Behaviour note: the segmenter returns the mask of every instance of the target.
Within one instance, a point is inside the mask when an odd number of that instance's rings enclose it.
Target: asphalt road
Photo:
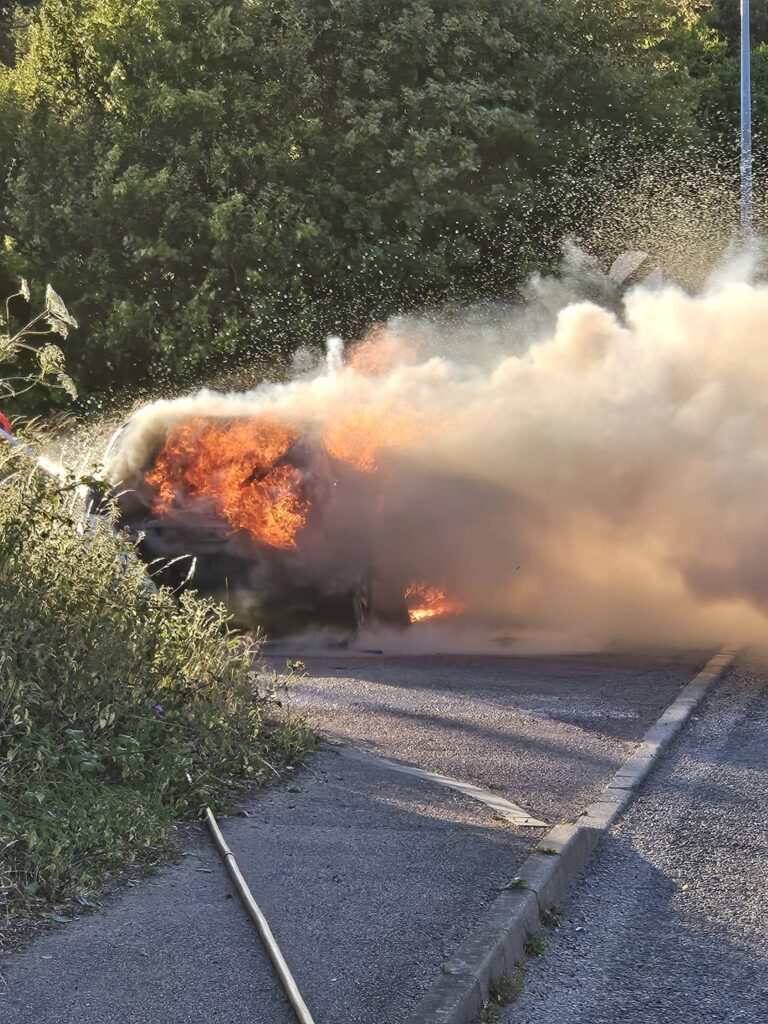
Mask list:
[[[580,812],[596,796],[606,780],[631,753],[634,743],[708,659],[708,651],[678,653],[646,651],[642,653],[523,657],[438,655],[401,657],[355,654],[348,652],[304,657],[305,674],[290,682],[293,705],[304,711],[323,733],[343,743],[494,789],[511,800],[528,804],[536,817],[551,823]],[[268,657],[278,671],[285,663],[285,657],[275,651]]]
[[[552,933],[545,955],[529,963],[524,993],[504,1014],[504,1024],[613,1024],[623,1020],[644,1024],[764,1024],[768,1019],[768,669],[755,665],[733,669],[678,740],[632,806],[602,844],[573,898],[561,927]]]
[[[245,816],[226,821],[224,830],[320,1024],[401,1024],[477,920],[543,833],[498,820],[487,806],[439,786],[333,752],[313,757],[304,772],[287,772],[281,784],[253,798]],[[292,701],[337,741],[494,789],[550,823],[579,812],[631,752],[635,741],[706,661],[709,652],[528,658],[496,657],[387,657],[337,653],[305,658],[307,673],[288,682]],[[23,950],[0,957],[0,1019],[5,1024],[189,1024],[212,1018],[223,1024],[292,1024],[291,1015],[251,925],[233,894],[214,851],[202,832],[186,844],[183,861],[142,884],[119,891],[98,913],[52,929]],[[287,659],[274,650],[272,664],[281,670]]]

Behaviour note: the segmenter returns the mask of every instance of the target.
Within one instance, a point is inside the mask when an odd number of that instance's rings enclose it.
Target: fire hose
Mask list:
[[[65,479],[69,476],[68,471],[64,467],[42,455],[40,455],[33,449],[19,440],[11,433],[0,426],[0,441],[6,442],[12,447],[18,450],[35,463],[45,472],[54,478]]]
[[[215,817],[210,808],[205,808],[205,820],[214,842],[244,907],[254,923],[291,1006],[300,1024],[314,1024],[314,1020],[301,994],[285,959],[277,943],[266,918],[255,900],[251,891],[239,868],[236,858],[223,837]]]

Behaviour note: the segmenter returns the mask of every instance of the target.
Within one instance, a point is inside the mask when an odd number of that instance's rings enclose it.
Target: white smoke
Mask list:
[[[526,317],[499,315],[491,325],[452,328],[448,355],[433,353],[435,331],[401,322],[379,332],[369,346],[384,353],[383,364],[363,371],[342,362],[339,343],[330,346],[326,365],[311,375],[234,396],[209,392],[152,404],[135,415],[108,469],[114,482],[139,469],[168,426],[192,416],[237,416],[270,413],[317,435],[372,428],[378,440],[375,478],[383,496],[368,528],[375,560],[395,579],[428,581],[463,599],[468,623],[503,632],[527,631],[589,638],[589,643],[706,642],[761,639],[768,621],[768,286],[746,282],[743,266],[718,274],[701,293],[692,296],[672,286],[636,287],[625,297],[618,313],[589,302],[571,303],[524,345],[519,334]]]
[[[326,348],[326,363],[328,372],[332,373],[342,368],[344,361],[344,343],[342,338],[337,336],[332,336],[327,339]]]

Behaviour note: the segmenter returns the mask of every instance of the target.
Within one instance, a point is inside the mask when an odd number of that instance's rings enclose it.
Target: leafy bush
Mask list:
[[[72,369],[84,391],[201,371],[215,361],[245,354],[265,367],[329,332],[353,334],[370,322],[416,305],[508,293],[542,257],[541,247],[562,222],[553,187],[565,169],[582,176],[586,206],[601,186],[594,153],[610,153],[620,144],[647,147],[690,128],[696,111],[685,48],[697,38],[688,0],[426,0],[255,0],[235,3],[213,0],[43,0],[14,67],[0,76],[0,162],[8,169],[2,229],[9,238],[4,265],[35,280],[50,272],[59,290],[78,297],[74,310],[84,329]]]
[[[104,522],[82,537],[72,505],[78,501],[71,489],[47,482],[8,452],[0,452],[0,606],[0,893],[13,903],[83,898],[126,862],[158,849],[170,823],[180,815],[197,813],[203,804],[218,800],[240,782],[257,783],[272,774],[271,761],[297,757],[309,738],[301,722],[279,712],[273,695],[254,669],[255,645],[227,631],[224,609],[188,594],[179,600],[166,591],[152,592],[127,542],[114,536]]]

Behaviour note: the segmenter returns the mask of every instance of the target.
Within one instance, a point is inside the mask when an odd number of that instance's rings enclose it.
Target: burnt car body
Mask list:
[[[377,623],[400,627],[410,623],[402,583],[384,580],[375,563],[375,530],[369,528],[375,516],[375,495],[370,479],[332,458],[312,436],[300,436],[272,466],[288,466],[298,481],[298,497],[308,510],[294,543],[280,548],[258,539],[244,529],[234,529],[204,492],[182,497],[170,507],[158,512],[156,491],[147,479],[167,434],[159,436],[128,474],[115,479],[109,468],[120,463],[120,451],[130,432],[130,420],[114,434],[104,455],[108,487],[90,494],[90,513],[103,514],[110,505],[116,512],[116,527],[130,536],[153,581],[178,591],[189,589],[224,602],[242,627],[260,626],[273,635],[330,628],[351,633]],[[258,471],[242,474],[243,495],[260,481]]]

